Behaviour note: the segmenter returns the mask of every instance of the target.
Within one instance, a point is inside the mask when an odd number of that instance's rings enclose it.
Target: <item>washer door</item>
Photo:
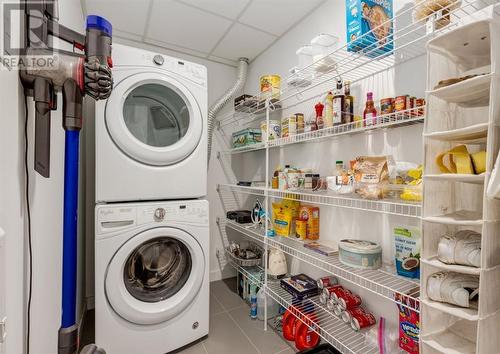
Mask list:
[[[157,166],[165,166],[177,163],[188,157],[197,147],[201,139],[203,124],[201,112],[195,98],[185,86],[177,80],[169,76],[159,73],[146,72],[129,76],[117,85],[107,103],[105,117],[106,125],[111,138],[120,149],[131,158],[141,163]]]
[[[133,237],[118,250],[110,262],[105,279],[105,287],[107,298],[114,311],[123,318],[133,323],[144,325],[158,324],[170,320],[182,312],[196,297],[202,284],[205,271],[205,257],[202,249],[198,242],[188,233],[179,229],[167,227],[162,227],[145,231]]]

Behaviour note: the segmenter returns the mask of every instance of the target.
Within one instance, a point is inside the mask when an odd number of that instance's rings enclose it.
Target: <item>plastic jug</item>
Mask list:
[[[258,291],[257,296],[257,318],[262,321],[264,320],[265,297],[266,297],[263,287]],[[280,305],[269,296],[267,296],[267,314],[268,318],[271,318],[276,316],[280,313],[279,312]]]
[[[332,53],[338,48],[339,38],[330,34],[322,33],[311,40],[311,43],[313,51],[313,60],[316,72],[326,73],[332,71],[335,65]]]

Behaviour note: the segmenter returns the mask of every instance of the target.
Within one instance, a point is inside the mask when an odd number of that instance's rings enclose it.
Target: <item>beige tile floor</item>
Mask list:
[[[262,321],[251,319],[249,315],[249,306],[235,293],[236,285],[236,278],[210,283],[210,327],[208,336],[193,344],[177,351],[174,353],[189,354],[290,354],[295,352],[292,347],[271,329],[264,331]],[[82,345],[94,342],[94,311],[89,311],[83,330],[81,341]]]
[[[208,337],[192,345],[178,351],[175,353],[190,354],[232,354],[236,353],[241,354],[290,354],[294,352],[288,344],[272,330],[264,331],[263,326],[263,322],[258,320],[252,320],[249,315],[249,306],[235,293],[236,283],[236,278],[214,282],[210,283],[210,328]]]

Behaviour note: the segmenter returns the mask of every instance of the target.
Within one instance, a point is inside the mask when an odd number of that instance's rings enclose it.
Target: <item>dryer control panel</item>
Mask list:
[[[194,81],[200,84],[206,83],[207,77],[207,72],[206,68],[202,65],[186,61],[180,59],[159,54],[145,53],[142,58],[144,63],[149,66],[152,66],[171,71],[177,73]]]
[[[201,200],[195,200],[191,201],[183,201],[117,204],[96,206],[97,233],[101,234],[120,230],[133,228],[137,226],[149,224],[166,225],[182,224],[199,225],[201,226],[209,224],[209,206],[207,201]]]

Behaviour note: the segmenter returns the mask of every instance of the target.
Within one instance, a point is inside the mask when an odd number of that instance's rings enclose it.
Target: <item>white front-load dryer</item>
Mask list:
[[[96,344],[106,350],[106,354],[163,354],[188,344],[208,334],[209,326],[209,215],[208,202],[203,200],[96,205],[95,276],[95,334]]]
[[[207,192],[207,72],[205,66],[123,45],[113,44],[113,70],[114,88],[108,100],[96,102],[96,202],[102,202],[180,199],[196,198],[203,197]]]

